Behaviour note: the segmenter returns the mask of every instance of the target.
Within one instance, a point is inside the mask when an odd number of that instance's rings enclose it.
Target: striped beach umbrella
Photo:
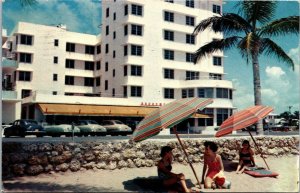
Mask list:
[[[176,125],[184,120],[188,118],[192,115],[199,109],[201,110],[214,101],[212,99],[194,98],[183,98],[185,99],[180,99],[169,103],[154,111],[149,114],[140,122],[132,135],[132,140],[136,142],[144,140],[158,134],[162,129],[166,128],[170,128]]]
[[[272,107],[257,105],[258,106],[253,106],[246,109],[240,111],[234,114],[227,119],[221,124],[220,129],[215,135],[216,137],[220,137],[229,134],[233,131],[239,130],[247,127],[255,123],[256,123],[267,116],[273,109]],[[249,129],[247,129],[247,130],[253,141],[256,147],[267,167],[269,170],[269,167],[267,163],[262,154],[262,152],[252,135]]]
[[[231,133],[234,131],[242,129],[252,125],[262,119],[266,117],[273,109],[272,107],[257,105],[258,106],[253,106],[246,109],[240,111],[234,114],[227,119],[221,124],[220,129],[215,135],[216,137],[220,137]]]

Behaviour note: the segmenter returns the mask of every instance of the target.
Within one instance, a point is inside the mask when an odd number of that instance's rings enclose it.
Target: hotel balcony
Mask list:
[[[18,68],[18,64],[15,60],[3,59],[2,62],[2,67],[5,68],[16,68],[14,69]]]
[[[19,101],[17,97],[17,91],[14,91],[2,90],[2,100],[5,101]]]

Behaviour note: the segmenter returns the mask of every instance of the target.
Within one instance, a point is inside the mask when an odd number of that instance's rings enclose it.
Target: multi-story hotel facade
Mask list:
[[[211,132],[229,116],[234,108],[232,102],[232,95],[233,89],[232,82],[225,79],[223,62],[224,56],[222,52],[214,54],[194,64],[193,59],[193,53],[202,45],[215,39],[222,38],[222,34],[217,34],[207,30],[196,37],[192,34],[196,24],[206,18],[220,13],[222,2],[216,1],[170,0],[166,1],[158,0],[116,0],[112,1],[102,1],[102,32],[99,36],[70,32],[65,25],[49,26],[20,22],[3,45],[3,54],[5,58],[3,62],[3,123],[9,123],[18,118],[29,118],[41,121],[51,121],[59,119],[66,122],[84,116],[97,120],[110,117],[126,120],[135,118],[139,120],[153,109],[176,99],[190,97],[213,98],[214,102],[201,112],[200,116],[193,117],[187,121],[191,131],[204,133]]]

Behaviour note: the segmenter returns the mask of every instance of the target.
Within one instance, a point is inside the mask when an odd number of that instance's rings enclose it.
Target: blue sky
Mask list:
[[[30,8],[21,8],[18,0],[6,0],[3,4],[3,27],[7,29],[9,35],[18,21],[23,21],[48,25],[66,24],[68,30],[82,33],[95,34],[99,34],[100,30],[99,26],[101,22],[101,2],[98,0],[38,0],[38,4]],[[293,112],[299,109],[299,37],[295,35],[273,38],[273,41],[277,42],[295,62],[295,71],[293,71],[284,64],[277,61],[276,59],[264,57],[259,58],[261,67],[261,76],[262,96],[263,104],[271,106],[275,108],[274,113],[280,113],[288,110],[288,106],[293,106],[291,110]],[[250,106],[254,104],[252,69],[251,64],[247,65],[236,50],[232,50],[225,52],[225,61],[224,65],[227,80],[232,80],[236,91],[234,91],[234,106],[240,109]],[[285,17],[291,15],[299,15],[299,1],[277,1],[278,4],[275,18]],[[233,8],[235,1],[229,1],[223,4],[223,12],[236,12]]]

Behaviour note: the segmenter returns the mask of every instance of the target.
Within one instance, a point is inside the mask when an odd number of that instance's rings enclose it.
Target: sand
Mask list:
[[[152,167],[148,168],[119,169],[110,171],[106,170],[87,170],[76,172],[65,172],[46,174],[41,174],[37,176],[31,176],[17,177],[10,179],[3,179],[4,192],[34,192],[36,191],[43,192],[47,191],[56,192],[133,192],[154,190],[150,187],[148,190],[144,187],[136,184],[136,179],[142,179],[147,182],[151,182],[152,177],[157,176],[156,167]],[[225,169],[225,175],[232,183],[231,189],[216,190],[204,189],[200,190],[203,192],[283,192],[299,192],[299,156],[286,156],[281,158],[271,157],[267,158],[266,160],[272,171],[276,172],[280,174],[277,178],[266,177],[262,178],[255,178],[246,174],[236,174],[235,171],[237,162],[224,161]],[[195,184],[196,180],[189,165],[177,164],[173,164],[173,172],[177,173],[182,172],[185,174],[190,186],[191,185]],[[201,179],[203,163],[193,164],[200,181]],[[260,166],[265,166],[265,165],[261,157],[256,157],[256,163]]]

